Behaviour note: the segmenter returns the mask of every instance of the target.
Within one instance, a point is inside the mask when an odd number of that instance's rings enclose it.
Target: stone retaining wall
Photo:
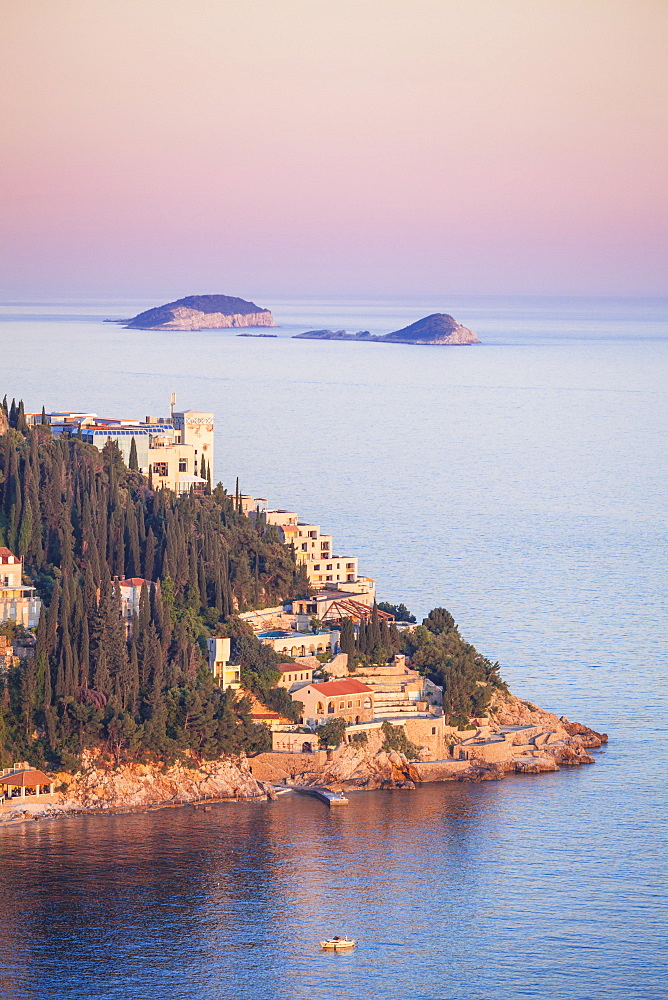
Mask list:
[[[247,758],[253,777],[260,781],[282,782],[285,777],[289,779],[292,775],[322,768],[327,760],[327,753],[323,750],[319,750],[312,753],[264,752]]]

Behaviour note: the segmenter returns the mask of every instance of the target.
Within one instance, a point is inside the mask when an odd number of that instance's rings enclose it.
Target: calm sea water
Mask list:
[[[186,810],[119,817],[80,818],[4,831],[0,848],[0,993],[10,997],[192,997],[345,998],[654,997],[668,996],[664,940],[666,911],[666,396],[668,348],[666,301],[453,300],[386,302],[267,302],[280,325],[277,339],[238,338],[233,331],[156,334],[103,325],[102,318],[131,315],[154,303],[6,304],[0,308],[0,389],[25,400],[28,409],[89,408],[103,415],[165,413],[173,390],[179,405],[216,411],[216,477],[279,506],[290,506],[334,534],[336,551],[360,556],[360,569],[377,579],[380,598],[405,602],[420,616],[437,604],[448,607],[477,648],[501,662],[503,674],[518,694],[611,734],[610,743],[591,768],[475,786],[433,785],[415,791],[360,794],[341,813],[294,796],[270,804],[224,804],[203,815]],[[292,341],[291,333],[325,327],[387,332],[438,309],[478,331],[484,346],[463,348]],[[353,955],[321,955],[315,944],[323,933],[350,932],[362,941]]]

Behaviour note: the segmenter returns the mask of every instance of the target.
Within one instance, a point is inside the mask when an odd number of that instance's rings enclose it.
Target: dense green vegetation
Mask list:
[[[416,623],[416,619],[414,615],[410,613],[405,604],[401,603],[397,605],[393,605],[387,602],[378,602],[378,609],[393,615],[393,616],[397,622]]]
[[[395,653],[401,651],[402,641],[394,622],[388,623],[378,615],[378,606],[374,605],[371,620],[368,624],[363,622],[356,629],[350,619],[344,619],[341,626],[340,643],[342,651],[348,653],[349,659],[349,665],[352,670],[360,666],[372,664],[383,664]]]
[[[286,710],[284,692],[275,692],[277,655],[262,646],[233,614],[246,608],[276,603],[309,589],[290,549],[280,543],[275,526],[256,525],[240,511],[237,500],[219,485],[206,496],[177,498],[168,491],[153,491],[142,476],[125,468],[116,444],[108,443],[102,453],[74,437],[54,439],[46,425],[27,428],[22,404],[8,408],[0,405],[3,433],[0,437],[0,542],[25,559],[25,575],[37,588],[45,604],[36,637],[35,656],[0,678],[0,764],[24,758],[35,764],[72,765],[85,746],[101,746],[116,757],[125,754],[170,756],[189,748],[202,756],[267,747],[268,730],[250,721],[248,698],[239,700],[217,688],[206,666],[206,636],[230,634],[246,687]],[[142,588],[140,604],[128,637],[121,615],[120,591],[114,580],[137,576],[159,584]]]
[[[44,604],[35,640],[11,622],[0,627],[13,644],[35,642],[35,654],[0,676],[0,767],[19,759],[43,766],[74,766],[84,748],[97,746],[114,758],[152,756],[168,759],[187,750],[209,759],[224,753],[270,748],[269,730],[251,719],[251,699],[220,690],[206,666],[206,638],[211,635],[229,635],[244,688],[287,719],[298,721],[303,707],[278,686],[280,657],[256,638],[249,626],[234,615],[248,608],[272,604],[309,592],[305,570],[297,567],[293,550],[280,542],[276,527],[242,514],[238,484],[232,496],[220,484],[201,498],[154,490],[136,470],[126,468],[116,445],[110,441],[102,452],[74,437],[54,439],[46,422],[29,429],[22,403],[0,403],[0,543],[25,559],[25,576],[37,587]],[[340,642],[352,668],[383,663],[396,652],[405,652],[421,672],[443,687],[446,721],[461,725],[483,713],[495,688],[505,689],[497,667],[462,639],[451,615],[441,607],[431,612],[421,625],[401,633],[377,614],[385,608],[405,622],[415,621],[404,605],[379,605],[357,631],[349,619],[342,622]],[[128,629],[122,618],[119,579],[137,577],[156,583],[142,586],[139,607]],[[334,719],[318,736],[333,743],[345,721]],[[400,737],[385,732],[388,748]]]
[[[430,612],[421,625],[407,632],[405,637],[404,650],[410,657],[414,666],[444,689],[443,705],[447,724],[464,725],[473,717],[483,714],[495,689],[508,690],[499,673],[499,666],[477,652],[474,646],[462,639],[457,626],[449,612],[440,607]]]

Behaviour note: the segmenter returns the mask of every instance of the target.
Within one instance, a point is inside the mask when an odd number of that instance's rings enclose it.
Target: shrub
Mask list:
[[[419,748],[406,737],[403,727],[395,727],[390,722],[384,721],[381,728],[384,738],[382,749],[386,751],[395,750],[402,753],[410,760],[414,760],[419,759]]]

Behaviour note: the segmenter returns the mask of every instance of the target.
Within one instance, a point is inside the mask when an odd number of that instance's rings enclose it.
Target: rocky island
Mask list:
[[[270,311],[240,298],[222,295],[198,295],[190,296],[144,311],[128,321],[122,321],[126,329],[193,331],[211,329],[247,327],[272,327],[276,325]]]
[[[387,343],[415,344],[444,346],[477,344],[481,342],[473,331],[456,322],[452,316],[442,313],[435,313],[421,319],[406,327],[382,336],[372,336],[367,330],[349,334],[346,330],[314,330],[295,335],[295,339],[346,340]]]

